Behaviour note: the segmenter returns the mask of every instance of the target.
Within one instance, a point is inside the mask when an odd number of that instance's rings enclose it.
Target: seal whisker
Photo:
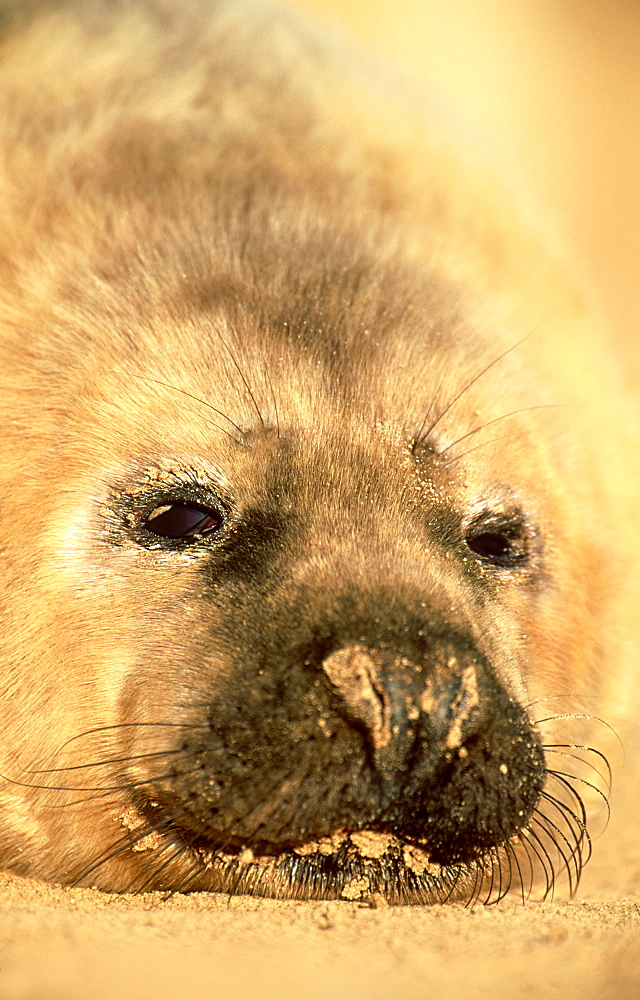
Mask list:
[[[173,847],[173,852],[161,864],[154,868],[144,879],[141,883],[136,882],[135,876],[132,878],[127,891],[142,895],[153,883],[157,883],[163,871],[185,854],[189,849],[188,845],[182,844],[176,847],[175,843],[168,841],[158,849],[162,853],[168,852]]]
[[[612,789],[612,772],[607,758],[600,752],[588,747],[580,747],[575,745],[567,744],[565,749],[562,749],[560,744],[556,746],[550,745],[543,745],[544,753],[554,754],[569,760],[574,760],[583,765],[596,775],[606,787],[605,796],[610,796]],[[608,769],[605,775],[590,761],[579,755],[569,752],[574,749],[576,749],[586,752],[591,752],[602,760]],[[568,774],[566,776],[570,778],[575,776]]]
[[[558,856],[562,861],[562,866],[567,872],[570,894],[574,894],[580,879],[583,862],[581,851],[581,840],[572,829],[573,843],[556,824],[539,809],[535,810],[530,822],[535,823],[547,833],[557,852]],[[558,841],[559,837],[563,844]],[[564,853],[566,848],[568,853]]]
[[[494,848],[498,873],[498,891],[494,899],[490,901],[491,905],[496,905],[510,893],[513,882],[513,867],[509,853],[507,849],[507,842],[504,843]]]
[[[584,866],[590,858],[592,850],[592,844],[590,835],[585,824],[578,816],[566,803],[546,792],[543,797],[562,819],[579,849],[582,851],[582,845],[586,843],[586,854],[582,863]]]
[[[71,884],[76,885],[93,873],[110,860],[119,857],[127,851],[133,848],[147,837],[154,834],[170,830],[173,819],[178,815],[180,810],[176,809],[172,814],[164,815],[155,823],[143,822],[137,831],[129,830],[110,845],[111,846],[89,865],[82,869]]]
[[[585,760],[577,755],[572,755],[567,752],[570,750],[579,750],[599,757],[605,765],[609,776],[606,783],[610,784],[611,777],[611,768],[608,759],[604,753],[593,747],[588,745],[572,743],[564,744],[543,744],[543,749],[558,753],[564,753],[568,756],[573,756],[578,760]]]
[[[538,726],[551,722],[560,721],[578,721],[583,720],[592,723],[597,723],[605,727],[616,739],[621,748],[625,750],[618,733],[614,727],[598,716],[583,712],[576,712],[574,713],[563,713],[533,721],[533,725]]]
[[[276,429],[276,436],[279,441],[281,436],[280,429],[280,424],[278,406],[272,378],[268,369],[265,369],[265,374],[273,404]]]
[[[562,801],[558,800],[551,796],[547,796],[547,800],[563,820],[570,831],[576,845],[576,849],[580,852],[582,858],[581,867],[588,863],[592,853],[592,842],[591,837],[586,827],[582,824],[577,816]]]
[[[544,791],[541,796],[561,817],[578,847],[586,841],[590,849],[590,840],[586,824],[578,816],[566,803],[552,795],[548,791]]]
[[[506,859],[508,867],[508,873],[505,891],[503,898],[504,898],[511,892],[514,885],[515,878],[513,858],[513,850],[509,841],[506,841],[501,850]],[[520,875],[519,866],[515,866],[519,877]]]
[[[568,812],[582,828],[586,829],[587,823],[587,819],[586,808],[582,799],[576,790],[571,784],[569,780],[565,780],[557,771],[547,771],[548,779],[556,779],[561,785],[564,790],[570,794],[572,802],[577,805],[580,815],[578,816],[568,804],[550,794],[547,787],[541,793],[542,796],[552,799]],[[567,777],[572,779],[572,776]]]
[[[474,862],[470,867],[470,870],[473,874],[473,883],[467,899],[464,904],[465,908],[470,909],[474,906],[477,898],[479,876],[479,868],[478,864]]]
[[[437,404],[441,391],[446,380],[451,375],[451,368],[447,366],[440,379],[435,393],[432,396],[426,413],[418,430],[414,435],[411,447],[411,453],[415,455],[418,448],[428,439],[429,431],[425,432],[425,428],[433,410]]]
[[[6,780],[14,784],[45,790],[67,792],[75,791],[94,792],[95,794],[83,796],[68,802],[47,804],[47,808],[54,809],[66,809],[86,803],[106,798],[113,797],[113,793],[136,788],[140,786],[158,781],[163,781],[197,772],[200,768],[194,768],[190,770],[177,772],[173,771],[146,779],[137,779],[131,782],[104,786],[100,785],[80,787],[64,785],[49,785],[21,782],[15,779],[0,775]],[[232,763],[228,763],[218,769],[220,773],[231,770],[236,766]],[[163,756],[167,753],[186,754],[182,749],[175,751],[159,751],[157,756]],[[147,756],[143,754],[139,758]],[[155,753],[148,756],[156,756]],[[80,768],[86,765],[79,765]],[[63,768],[57,770],[67,770]],[[76,768],[68,768],[72,770]]]
[[[502,867],[500,863],[500,859],[497,853],[497,848],[493,847],[486,853],[486,859],[490,866],[490,882],[489,887],[482,901],[482,905],[488,905],[493,902],[492,898],[496,881],[498,881],[501,887],[502,881]]]
[[[492,858],[496,858],[493,864],[494,870],[497,870],[498,880],[497,892],[494,899],[488,897],[486,902],[487,904],[496,905],[509,893],[512,883],[513,873],[510,856],[504,849],[505,845],[501,847],[496,847],[491,850]],[[507,871],[505,874],[505,859],[507,863]]]
[[[529,874],[527,883],[528,887],[527,891],[526,898],[530,900],[536,879],[536,868],[531,856],[532,850],[532,846],[526,836],[523,835],[526,831],[521,831],[517,838],[517,846],[521,848],[527,860],[529,870]],[[515,844],[514,851],[516,851]]]
[[[462,389],[458,392],[440,412],[433,422],[426,429],[419,432],[418,441],[421,443],[428,438],[438,424],[443,418],[452,408],[471,388],[476,383],[497,364],[504,358],[515,350],[531,337],[531,332],[509,347],[498,355],[464,385]]]
[[[101,793],[128,791],[178,777],[183,777],[198,772],[200,767],[181,771],[171,771],[161,775],[156,775],[149,778],[142,779],[104,786],[83,786],[47,785],[43,784],[23,782],[1,774],[0,777],[12,784],[22,787],[51,791],[86,792],[93,791]],[[229,765],[230,769],[235,765]]]
[[[138,722],[122,722],[115,724],[96,727],[77,734],[62,743],[54,755],[59,755],[69,746],[75,742],[95,734],[126,729],[159,728],[164,728],[186,730],[200,730],[205,728],[201,725],[165,722],[142,721]]]
[[[499,893],[495,901],[497,903],[508,895],[511,890],[513,883],[513,867],[509,853],[506,847],[507,842],[496,848],[496,857],[499,868]],[[506,864],[506,872],[505,869],[505,862]]]
[[[531,823],[536,825],[541,832],[545,834],[555,850],[560,866],[560,871],[565,871],[569,887],[569,891],[571,898],[575,894],[580,879],[582,867],[582,860],[578,845],[572,845],[571,843],[551,820],[537,809],[531,819]]]
[[[483,442],[453,457],[443,464],[443,468],[448,468],[465,457],[482,448],[488,447],[500,441],[513,440],[513,435],[504,434]]]
[[[490,865],[490,880],[489,887],[482,901],[482,905],[488,905],[493,902],[492,898],[496,881],[498,876],[500,883],[502,874],[501,869],[500,860],[496,853],[496,847],[489,849],[486,855],[487,860]]]
[[[557,408],[565,404],[536,404],[538,405],[529,406],[510,411],[499,416],[491,419],[473,428],[462,435],[438,452],[441,458],[443,456],[462,441],[467,439],[494,424],[501,421],[520,414],[537,410]]]
[[[592,783],[581,777],[563,772],[553,771],[547,772],[552,776],[570,792],[579,805],[583,817],[583,821],[586,827],[586,810],[582,799],[571,783],[576,782],[584,786],[594,792],[603,802],[607,812],[607,822],[610,817],[611,809],[609,800],[607,796],[602,790]]]
[[[154,758],[176,755],[180,755],[186,752],[180,748],[173,748],[119,757],[107,758],[96,761],[85,762],[85,763],[52,768],[24,769],[22,773],[29,774],[46,774],[57,773],[81,770],[92,768],[97,768],[120,763],[127,763]]]
[[[485,857],[474,860],[473,864],[474,876],[474,883],[472,891],[466,904],[466,908],[471,908],[478,902],[482,887],[486,880],[487,872],[487,863]]]
[[[542,797],[547,804],[548,808],[554,810],[557,816],[558,822],[553,821],[550,815],[541,808],[537,811],[537,815],[553,828],[565,843],[570,851],[578,860],[580,872],[589,859],[592,847],[591,839],[586,826],[573,811],[561,800],[545,792]],[[552,839],[557,839],[551,833]],[[562,823],[562,827],[557,824]]]
[[[612,789],[608,788],[606,793],[594,783],[578,775],[566,772],[555,770],[549,770],[549,775],[555,777],[557,780],[569,785],[572,782],[577,782],[594,792],[600,798],[607,808],[607,813],[610,814],[610,805],[608,795]],[[573,792],[574,796],[581,802],[580,797],[574,788]]]
[[[510,863],[514,864],[516,868],[518,876],[518,882],[523,905],[530,894],[533,880],[533,870],[529,856],[527,854],[527,859],[529,863],[530,871],[530,877],[528,883],[528,891],[525,890],[525,881],[516,849],[513,842],[509,841],[505,844],[505,851],[509,853]]]
[[[459,882],[462,877],[462,869],[459,865],[455,871],[449,887],[445,894],[440,901],[443,904],[447,903],[455,893]]]
[[[250,387],[249,383],[234,354],[218,329],[216,328],[216,335],[223,345],[232,362],[238,373],[246,391],[252,403],[258,417],[260,423],[263,429],[266,425],[255,397]]]
[[[555,883],[555,869],[551,858],[541,841],[529,823],[522,831],[521,836],[527,837],[526,842],[528,846],[538,858],[544,876],[545,884],[545,890],[541,899],[553,898]]]
[[[185,396],[205,407],[225,419],[238,433],[240,437],[236,437],[227,430],[214,422],[210,422],[211,425],[229,437],[238,445],[244,445],[245,433],[242,428],[225,413],[217,408],[207,401],[197,396],[186,390],[172,384],[156,378],[125,372],[128,377],[167,388],[175,392]]]

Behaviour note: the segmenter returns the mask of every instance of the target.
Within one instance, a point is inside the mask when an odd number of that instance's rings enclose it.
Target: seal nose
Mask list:
[[[432,767],[447,752],[459,748],[479,726],[483,715],[476,664],[467,657],[460,659],[450,651],[448,657],[440,657],[425,664],[417,663],[406,657],[355,645],[342,648],[328,655],[322,663],[322,668],[339,698],[339,710],[364,733],[372,751],[376,769],[384,781],[395,781],[406,766],[407,758],[418,736],[423,744],[423,764],[425,753]]]

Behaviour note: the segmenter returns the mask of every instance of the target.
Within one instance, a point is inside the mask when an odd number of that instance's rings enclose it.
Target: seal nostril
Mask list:
[[[445,703],[447,709],[445,725],[446,731],[444,746],[446,750],[461,748],[470,731],[481,715],[480,709],[481,703],[477,670],[475,664],[468,664],[459,668],[459,687],[451,699]],[[459,667],[456,661],[449,663],[449,667]],[[423,709],[425,699],[423,695]]]
[[[374,654],[362,647],[353,646],[341,649],[326,657],[322,664],[322,668],[334,688],[340,695],[350,717],[355,721],[363,724],[376,751],[385,748],[392,740],[391,720],[391,711],[389,697],[381,680],[379,668],[376,664]]]

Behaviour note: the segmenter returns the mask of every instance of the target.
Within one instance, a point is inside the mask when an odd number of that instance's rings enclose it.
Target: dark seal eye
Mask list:
[[[522,516],[515,511],[513,514],[499,515],[488,513],[479,516],[468,527],[465,538],[468,548],[486,564],[501,568],[516,568],[526,563],[529,555],[526,529]]]
[[[208,535],[218,530],[223,525],[223,516],[219,511],[193,503],[178,503],[157,507],[151,512],[143,524],[145,529],[159,536],[172,539],[193,539]]]

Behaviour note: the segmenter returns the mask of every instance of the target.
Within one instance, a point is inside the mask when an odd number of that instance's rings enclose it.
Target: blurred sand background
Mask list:
[[[449,102],[453,113],[477,141],[483,155],[490,155],[507,172],[517,176],[557,221],[597,288],[615,336],[623,343],[637,374],[640,368],[640,0],[297,0],[297,5],[345,27],[369,51],[398,66]]]
[[[115,897],[0,876],[0,1000],[155,1000],[211,997],[237,1000],[461,1000],[468,997],[636,1000],[640,995],[640,851],[636,791],[619,792],[608,833],[598,841],[577,900],[521,904],[516,899],[491,908],[373,909],[353,903],[283,903],[200,895],[162,901],[159,896]],[[557,219],[599,294],[615,340],[622,345],[630,379],[640,375],[640,124],[640,0],[298,0],[298,4],[347,29],[361,44],[437,91],[486,152],[524,182]]]

